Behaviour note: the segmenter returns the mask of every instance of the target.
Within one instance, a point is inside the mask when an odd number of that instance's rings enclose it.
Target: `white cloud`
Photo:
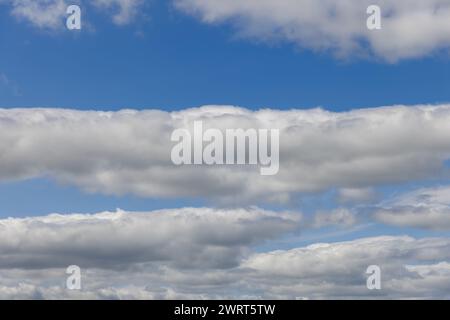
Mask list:
[[[20,90],[16,83],[12,80],[5,74],[0,72],[0,92],[1,94],[3,90],[1,89],[6,89],[6,92],[12,93],[15,96],[19,96],[21,95]]]
[[[402,227],[411,227],[438,230],[450,230],[450,207],[430,206],[411,206],[409,207],[383,208],[377,210],[375,214],[375,218],[384,223]]]
[[[164,261],[168,266],[182,266],[188,268],[227,268],[235,266],[241,256],[245,254],[248,247],[262,243],[266,240],[298,230],[300,215],[287,213],[266,211],[256,208],[228,210],[219,210],[203,208],[185,208],[141,213],[130,213],[122,211],[101,213],[90,215],[77,214],[67,215],[53,215],[20,219],[14,218],[0,220],[0,269],[17,268],[25,268],[34,269],[39,268],[66,267],[73,264],[88,267],[117,268],[127,267],[132,264],[160,261]]]
[[[3,2],[9,2],[12,7],[11,14],[19,19],[27,21],[39,28],[50,29],[57,29],[64,26],[63,22],[66,14],[66,10],[69,4],[66,0],[3,0]]]
[[[54,268],[34,270],[26,269],[0,269],[0,298],[51,299],[73,298],[78,299],[151,299],[248,298],[291,298],[301,297],[313,299],[334,298],[450,298],[450,240],[446,238],[432,238],[416,239],[405,236],[383,236],[335,243],[321,243],[289,250],[279,250],[270,252],[256,253],[240,261],[239,265],[229,269],[193,268],[170,264],[164,261],[140,264],[124,269],[92,268],[83,268],[83,290],[74,292],[64,289],[66,276],[64,268]],[[382,269],[382,290],[369,291],[366,287],[366,270],[369,264],[378,264]],[[90,251],[87,244],[84,250]],[[187,238],[186,242],[193,241]]]
[[[384,223],[402,227],[411,227],[436,230],[450,230],[450,187],[446,186],[444,187],[428,188],[416,190],[394,198],[380,205],[375,209],[374,218]]]
[[[204,23],[215,24],[229,22],[234,25],[240,36],[264,40],[279,39],[294,43],[303,48],[323,51],[330,50],[339,56],[360,55],[365,53],[367,44],[372,55],[391,61],[396,61],[400,59],[422,57],[441,49],[448,50],[450,46],[450,2],[446,0],[345,0],[338,1],[330,0],[250,0],[246,1],[234,0],[175,0],[176,7],[183,11],[198,16]],[[383,9],[382,30],[369,31],[366,26],[366,9],[375,3]]]
[[[160,289],[153,291],[147,288],[133,285],[122,287],[106,287],[102,288],[77,291],[70,291],[61,286],[42,286],[23,282],[15,286],[0,286],[0,300],[59,300],[63,299],[86,300],[181,300],[179,299],[187,300],[212,298],[212,297],[199,294],[192,294],[177,292],[171,289]]]
[[[376,193],[372,188],[368,187],[366,188],[343,188],[338,190],[338,200],[343,203],[360,203],[369,202],[373,201],[376,197]]]
[[[319,228],[329,226],[351,226],[357,223],[357,218],[355,213],[348,209],[344,208],[339,208],[330,211],[324,212],[319,212],[314,215],[312,226]]]
[[[138,14],[144,3],[144,0],[95,0],[91,2],[96,6],[102,9],[112,10],[114,11],[113,18],[114,23],[118,25],[124,25],[132,22],[134,17]]]
[[[444,298],[450,296],[450,265],[444,261],[450,259],[450,240],[446,238],[440,238],[416,239],[404,236],[383,236],[372,238],[366,238],[336,243],[320,243],[301,248],[256,254],[242,263],[241,267],[250,269],[249,273],[253,275],[255,283],[260,283],[260,290],[279,294],[281,297],[338,298],[371,297],[410,298],[417,297],[428,298],[433,297]],[[382,272],[382,291],[369,291],[366,287],[367,276],[365,272],[369,265],[379,265]],[[435,287],[437,278],[442,282]],[[439,263],[425,264],[430,261]]]
[[[142,0],[102,0],[86,1],[76,0],[72,1],[64,0],[0,0],[0,4],[7,4],[11,9],[11,14],[20,20],[27,21],[37,28],[51,30],[63,30],[65,27],[65,20],[67,16],[66,11],[69,5],[74,4],[78,4],[82,6],[82,10],[89,8],[88,5],[92,5],[112,15],[113,22],[118,25],[125,25],[132,22],[143,6],[145,2]],[[84,20],[87,17],[82,14]]]
[[[147,197],[204,197],[230,204],[272,202],[285,202],[298,193],[322,191],[332,188],[365,188],[374,186],[444,177],[449,174],[445,162],[450,155],[450,105],[408,107],[400,106],[358,110],[336,113],[319,109],[282,111],[269,109],[254,111],[232,107],[211,106],[174,112],[151,110],[142,111],[126,110],[115,112],[80,111],[55,109],[0,109],[0,182],[41,177],[53,178],[61,182],[81,187],[84,191],[115,195],[132,194]],[[258,166],[174,166],[169,155],[174,144],[169,137],[176,128],[190,128],[195,120],[202,120],[205,128],[212,127],[224,130],[228,128],[267,128],[280,130],[280,170],[276,176],[260,176]]]
[[[450,47],[450,4],[448,0],[342,0],[338,2],[331,0],[249,0],[245,1],[233,0],[174,0],[175,7],[181,11],[198,16],[204,23],[212,24],[231,23],[237,31],[239,36],[265,41],[280,40],[296,44],[300,47],[320,51],[331,51],[340,57],[372,55],[393,62],[403,59],[423,57],[442,50],[447,52]],[[65,10],[70,3],[66,0],[0,0],[0,2],[11,5],[11,13],[19,19],[27,21],[40,28],[57,30],[64,27]],[[132,23],[137,15],[144,11],[145,0],[106,0],[78,1],[82,5],[93,5],[111,14],[114,24],[121,25]],[[383,9],[382,30],[370,31],[366,28],[367,6],[377,4]]]

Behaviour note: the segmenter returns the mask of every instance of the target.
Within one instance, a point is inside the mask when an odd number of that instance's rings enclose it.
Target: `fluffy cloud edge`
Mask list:
[[[275,212],[254,207],[246,209],[227,209],[193,208],[168,209],[149,212],[129,212],[121,210],[94,214],[78,214],[64,215],[54,214],[40,217],[0,219],[0,268],[7,269],[12,268],[35,269],[81,265],[86,267],[123,268],[140,263],[163,262],[170,266],[193,268],[231,268],[238,264],[239,259],[246,254],[249,248],[275,238],[300,231],[302,217],[299,213]]]
[[[0,153],[3,157],[0,169],[0,180],[4,182],[46,177],[71,185],[75,185],[88,192],[115,195],[132,194],[149,198],[208,198],[224,204],[257,204],[271,202],[286,203],[299,194],[321,192],[337,187],[342,190],[342,200],[370,200],[372,187],[440,178],[449,174],[445,161],[450,158],[450,143],[446,137],[450,135],[450,105],[444,105],[399,106],[359,109],[343,112],[331,112],[320,109],[303,110],[299,109],[286,110],[266,109],[254,111],[232,106],[207,106],[174,112],[155,110],[125,110],[114,112],[69,110],[65,109],[0,109]],[[272,176],[261,176],[258,166],[176,165],[171,161],[171,150],[176,144],[170,140],[172,132],[180,127],[190,130],[194,121],[202,121],[205,128],[216,128],[223,131],[229,128],[280,129],[280,143],[279,174]]]
[[[388,62],[396,62],[404,59],[419,58],[444,50],[448,52],[450,45],[449,21],[450,13],[450,4],[441,0],[422,1],[418,0],[394,0],[390,1],[354,0],[336,3],[335,1],[287,0],[283,1],[273,0],[260,1],[256,0],[245,1],[209,0],[176,0],[175,5],[178,9],[199,18],[205,24],[232,24],[239,36],[264,41],[280,40],[295,44],[300,47],[317,51],[330,51],[340,58],[374,56]],[[372,5],[380,6],[382,14],[382,29],[369,31],[366,25],[367,8]]]

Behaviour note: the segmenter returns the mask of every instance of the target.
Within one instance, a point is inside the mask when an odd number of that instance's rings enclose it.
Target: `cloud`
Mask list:
[[[60,286],[42,287],[30,284],[22,283],[14,287],[0,286],[0,300],[59,300],[64,299],[87,300],[195,300],[207,299],[207,297],[202,295],[188,294],[177,292],[171,289],[152,291],[142,287],[132,286],[118,288],[112,287],[95,290],[69,291]]]
[[[319,228],[329,226],[351,226],[357,223],[357,218],[355,213],[348,209],[344,208],[339,208],[330,211],[324,212],[319,212],[314,215],[312,226]]]
[[[362,189],[375,186],[445,177],[449,174],[445,162],[450,156],[450,105],[408,107],[402,106],[365,109],[335,113],[320,109],[283,111],[268,109],[253,111],[235,107],[213,106],[170,112],[156,110],[107,112],[48,109],[0,109],[0,181],[4,182],[43,177],[53,178],[60,182],[77,186],[86,191],[114,195],[133,194],[144,197],[201,197],[229,204],[272,202],[285,203],[299,193],[326,191],[333,187]],[[280,170],[276,176],[260,176],[259,166],[212,166],[174,165],[171,160],[171,150],[175,144],[170,139],[172,132],[179,128],[191,128],[195,120],[202,120],[205,128],[216,128],[223,131],[229,128],[280,129]]]
[[[6,88],[7,93],[8,92],[11,93],[16,97],[21,95],[20,90],[16,83],[9,78],[6,74],[0,72],[0,92],[1,94],[3,90],[1,89]]]
[[[49,30],[62,30],[65,26],[65,20],[67,16],[66,11],[69,5],[76,4],[81,5],[83,10],[87,5],[92,5],[111,14],[113,22],[118,25],[125,25],[133,21],[136,16],[144,5],[144,1],[140,0],[104,0],[84,1],[78,0],[74,1],[60,0],[0,0],[0,4],[5,4],[10,6],[12,15],[22,21],[27,21],[37,28]]]
[[[338,190],[338,200],[343,203],[360,203],[369,202],[373,201],[376,197],[376,193],[372,188],[368,187],[366,188],[343,188]]]
[[[382,236],[334,243],[320,243],[288,250],[254,253],[250,256],[242,257],[237,266],[228,269],[212,268],[190,268],[161,261],[148,264],[137,264],[132,268],[123,269],[99,268],[82,268],[82,291],[71,291],[64,289],[66,276],[64,268],[54,268],[33,270],[27,269],[0,269],[0,298],[43,299],[157,299],[250,298],[285,299],[301,298],[318,299],[329,298],[437,298],[444,299],[450,297],[450,240],[446,238],[429,238],[417,239],[406,236]],[[379,265],[381,269],[382,289],[370,291],[366,287],[366,269],[371,264]],[[194,241],[186,237],[185,242]]]
[[[39,28],[48,29],[57,29],[64,26],[63,21],[66,15],[66,10],[69,4],[66,0],[3,0],[2,2],[8,3],[12,6],[11,14],[20,20],[25,20]]]
[[[320,51],[331,51],[341,57],[367,54],[367,51],[374,56],[393,62],[403,59],[423,57],[439,50],[448,50],[450,46],[450,3],[446,0],[347,0],[343,1],[323,0],[251,0],[247,1],[231,0],[175,0],[176,8],[200,18],[204,23],[213,24],[231,23],[235,28],[239,36],[262,40],[281,40],[296,44],[300,47]],[[380,5],[383,14],[381,30],[369,31],[366,26],[368,5]]]
[[[246,253],[247,248],[278,236],[297,231],[299,227],[300,214],[277,213],[255,208],[246,209],[224,210],[201,208],[184,208],[141,213],[130,213],[122,211],[93,214],[52,215],[19,219],[11,218],[0,220],[0,269],[19,268],[35,269],[40,268],[65,267],[74,264],[86,267],[125,268],[133,264],[163,261],[169,266],[192,268],[228,268],[236,265],[240,257]]]
[[[450,187],[444,186],[445,187],[426,188],[413,191],[394,198],[380,205],[375,209],[373,214],[374,218],[384,223],[401,227],[410,227],[437,230],[450,230]]]
[[[241,267],[250,269],[249,273],[255,277],[255,283],[260,283],[260,291],[267,290],[282,297],[335,298],[375,297],[394,298],[411,298],[416,297],[429,298],[433,297],[442,298],[448,297],[450,293],[450,264],[444,261],[450,259],[450,240],[446,238],[434,238],[416,239],[405,236],[381,236],[379,237],[358,239],[350,241],[334,243],[320,243],[301,248],[256,254],[243,262]],[[382,291],[369,291],[366,287],[367,276],[365,272],[369,265],[379,265],[382,271]],[[438,279],[445,282],[436,286]],[[434,263],[427,265],[430,261]]]
[[[95,0],[91,2],[96,6],[102,9],[113,10],[115,12],[113,16],[113,22],[118,25],[124,25],[128,24],[133,21],[133,19],[139,12],[144,3],[144,0]]]
[[[5,74],[1,73],[0,74],[0,84],[3,85],[8,86],[10,82],[8,77]]]

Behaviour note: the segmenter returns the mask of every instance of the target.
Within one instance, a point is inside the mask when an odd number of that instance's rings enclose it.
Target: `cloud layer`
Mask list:
[[[358,110],[336,113],[319,109],[282,111],[269,109],[254,111],[234,107],[216,106],[188,109],[177,112],[166,112],[157,110],[105,112],[52,109],[0,109],[0,182],[43,177],[53,178],[61,182],[81,187],[84,191],[115,195],[134,194],[145,197],[204,197],[230,203],[288,202],[297,193],[324,191],[337,186],[343,189],[362,189],[375,186],[445,177],[449,173],[445,162],[450,156],[450,105],[408,107],[400,106]],[[195,120],[203,120],[204,128],[231,129],[263,128],[280,130],[280,170],[276,176],[261,176],[257,166],[216,165],[210,166],[174,165],[171,160],[171,150],[175,144],[169,139],[174,129],[191,128]],[[347,190],[345,197],[363,196]]]
[[[295,295],[299,297],[316,298],[330,298],[373,297],[379,295],[386,297],[395,298],[433,297],[442,298],[448,297],[449,291],[448,278],[450,274],[449,264],[443,261],[450,259],[449,239],[416,239],[404,236],[382,236],[373,238],[366,238],[337,243],[322,243],[311,245],[307,247],[257,254],[244,261],[242,265],[255,271],[254,276],[261,279],[274,279],[262,285],[272,292],[276,292],[285,297]],[[365,286],[366,276],[365,271],[369,265],[378,265],[382,271],[382,290],[378,292],[370,292]],[[424,263],[432,261],[437,263],[428,265]],[[445,278],[446,283],[437,284]]]
[[[256,208],[228,210],[219,210],[204,208],[186,208],[142,213],[129,213],[124,211],[108,212],[90,215],[77,214],[69,215],[54,215],[19,219],[15,218],[0,220],[0,269],[19,268],[35,269],[40,268],[66,267],[72,264],[82,265],[86,267],[119,268],[132,264],[154,262],[166,262],[166,266],[174,266],[190,268],[225,268],[236,265],[240,257],[246,253],[247,248],[278,236],[298,231],[301,216],[297,214],[271,212]]]
[[[442,187],[426,188],[417,190],[404,194],[379,205],[374,212],[374,218],[384,223],[401,227],[410,227],[434,230],[450,230],[450,189],[447,185]]]
[[[304,298],[313,299],[338,298],[450,298],[450,240],[446,238],[430,238],[416,239],[405,236],[381,236],[334,243],[321,243],[285,250],[248,254],[236,261],[225,253],[235,245],[229,242],[221,244],[223,257],[232,261],[221,266],[207,265],[194,267],[177,263],[179,257],[172,255],[165,261],[157,260],[145,263],[136,262],[126,257],[127,250],[117,259],[124,263],[120,269],[106,268],[99,264],[89,267],[82,266],[82,291],[65,290],[65,267],[31,268],[16,268],[0,269],[0,299],[20,298],[25,299],[59,299],[64,298],[87,299],[186,299],[213,298]],[[99,243],[89,242],[78,245],[77,250],[90,257],[93,245],[101,256],[105,249],[121,251],[123,243],[112,242],[105,245],[103,232],[95,238]],[[366,289],[366,268],[372,264],[380,266],[382,273],[382,289],[373,291]],[[56,229],[52,236],[59,233],[61,247],[73,247],[73,243],[63,235],[70,227]],[[180,250],[187,247],[190,254],[192,248],[197,246],[195,237],[185,238]],[[136,235],[129,235],[128,243],[138,243],[142,241],[139,226],[135,225]],[[194,215],[183,223],[187,229],[198,224]],[[59,256],[51,256],[48,261],[56,267],[59,263]],[[204,240],[210,244],[216,242],[215,236],[211,233]],[[49,252],[53,252],[55,248],[43,243]],[[240,221],[234,226],[240,228]],[[104,229],[110,229],[106,223]],[[66,219],[71,221],[73,216]]]

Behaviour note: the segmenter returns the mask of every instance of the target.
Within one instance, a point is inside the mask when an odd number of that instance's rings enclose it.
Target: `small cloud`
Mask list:
[[[342,188],[338,190],[338,201],[342,203],[367,203],[372,201],[376,199],[376,193],[372,188],[368,187],[369,188]]]
[[[9,78],[6,74],[2,73],[0,73],[0,90],[2,86],[3,87],[7,89],[6,90],[13,94],[13,96],[20,96],[21,94],[18,86],[11,80]]]
[[[400,227],[408,227],[432,230],[450,230],[450,186],[429,188],[421,189],[401,195],[376,207],[373,213],[375,219],[383,223]]]
[[[139,12],[140,8],[144,5],[144,1],[140,0],[93,0],[92,2],[96,7],[113,12],[112,18],[114,23],[119,26],[126,25],[132,22],[133,20]]]
[[[313,223],[313,227],[318,228],[326,227],[331,226],[337,226],[346,227],[354,225],[357,221],[356,215],[348,209],[344,208],[339,208],[328,212],[318,212],[314,217]]]
[[[44,30],[56,31],[65,29],[65,20],[67,16],[66,11],[69,5],[73,4],[84,5],[92,5],[112,15],[112,19],[115,24],[122,26],[131,23],[140,11],[145,2],[141,0],[95,0],[91,1],[79,0],[67,1],[69,0],[0,0],[0,4],[3,3],[11,7],[11,15],[20,21],[24,21],[39,29]],[[82,21],[86,25],[91,25],[88,21]]]
[[[62,28],[64,25],[64,21],[66,10],[69,5],[66,0],[16,0],[11,3],[12,9],[11,14],[20,20],[26,21],[30,23],[34,26],[41,29],[57,30]]]

